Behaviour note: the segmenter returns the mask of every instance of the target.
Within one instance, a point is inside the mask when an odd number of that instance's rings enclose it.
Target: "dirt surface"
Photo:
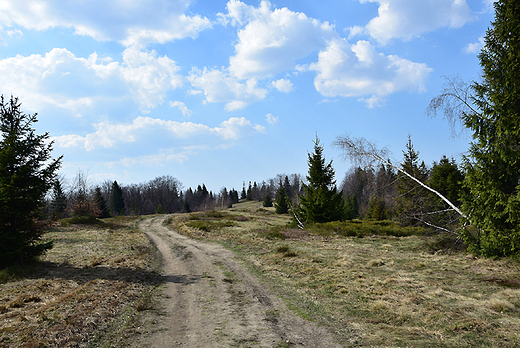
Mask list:
[[[164,216],[140,221],[139,228],[149,236],[157,246],[164,260],[163,274],[166,280],[164,291],[160,306],[163,311],[161,315],[145,320],[148,332],[142,335],[134,343],[135,347],[285,347],[338,347],[331,335],[324,329],[299,317],[285,306],[284,302],[271,291],[266,284],[260,282],[247,271],[245,267],[235,260],[232,252],[225,249],[221,245],[193,240],[176,233],[163,226]]]

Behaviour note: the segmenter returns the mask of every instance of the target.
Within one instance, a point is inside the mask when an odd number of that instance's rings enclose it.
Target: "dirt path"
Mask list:
[[[338,346],[324,329],[297,316],[263,284],[249,274],[245,268],[233,258],[233,254],[219,245],[193,240],[173,232],[162,225],[164,218],[157,217],[141,221],[139,228],[147,234],[157,246],[164,260],[164,275],[167,279],[162,300],[164,314],[155,319],[153,333],[142,336],[139,341],[133,343],[137,347],[308,347],[333,347]]]

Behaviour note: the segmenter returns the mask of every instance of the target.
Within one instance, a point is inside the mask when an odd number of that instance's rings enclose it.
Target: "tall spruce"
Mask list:
[[[52,247],[52,242],[42,242],[43,228],[36,222],[44,203],[45,195],[54,184],[62,157],[51,159],[52,146],[53,142],[49,142],[49,134],[37,135],[32,125],[37,122],[37,114],[24,114],[21,109],[21,104],[17,98],[11,97],[9,101],[5,101],[3,95],[0,99],[0,268],[29,261]]]
[[[115,216],[120,215],[124,215],[125,213],[125,204],[122,189],[117,182],[118,181],[114,181],[112,185],[110,197],[110,203],[112,214],[113,215]]]
[[[303,185],[304,195],[300,196],[300,200],[301,204],[298,210],[298,214],[303,221],[309,223],[320,223],[334,221],[343,221],[346,217],[345,203],[341,192],[337,192],[334,169],[332,167],[332,160],[327,165],[323,154],[324,149],[317,136],[314,142],[314,152],[308,155],[308,160],[309,172],[307,176],[307,183]]]
[[[463,209],[469,218],[472,225],[478,229],[477,233],[466,233],[465,238],[474,251],[491,256],[500,256],[518,254],[520,250],[520,31],[520,0],[499,0],[494,3],[495,11],[495,18],[485,36],[485,43],[478,57],[482,68],[481,82],[474,82],[472,86],[474,110],[462,114],[462,122],[472,133],[473,140],[470,146],[469,153],[464,159],[463,168],[466,174],[464,184],[469,193],[463,197]]]

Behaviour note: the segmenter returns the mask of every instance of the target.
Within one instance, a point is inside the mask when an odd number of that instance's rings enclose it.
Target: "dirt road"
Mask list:
[[[152,333],[143,336],[133,344],[137,347],[322,347],[336,347],[332,337],[322,328],[297,316],[285,306],[284,302],[271,292],[265,284],[261,283],[247,272],[246,268],[234,259],[233,254],[219,245],[190,239],[174,232],[162,225],[163,216],[140,221],[139,228],[147,234],[157,246],[164,260],[164,274],[166,281],[162,303],[164,314],[154,320]]]

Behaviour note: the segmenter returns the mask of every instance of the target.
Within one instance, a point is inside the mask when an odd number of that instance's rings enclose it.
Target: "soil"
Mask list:
[[[139,228],[148,235],[156,245],[163,258],[164,293],[160,301],[160,314],[149,312],[143,319],[143,326],[147,328],[133,343],[134,347],[299,347],[339,347],[330,333],[324,328],[303,319],[287,308],[286,304],[269,287],[250,274],[245,266],[236,260],[232,252],[217,244],[193,240],[174,232],[163,225],[164,216],[140,221]]]

